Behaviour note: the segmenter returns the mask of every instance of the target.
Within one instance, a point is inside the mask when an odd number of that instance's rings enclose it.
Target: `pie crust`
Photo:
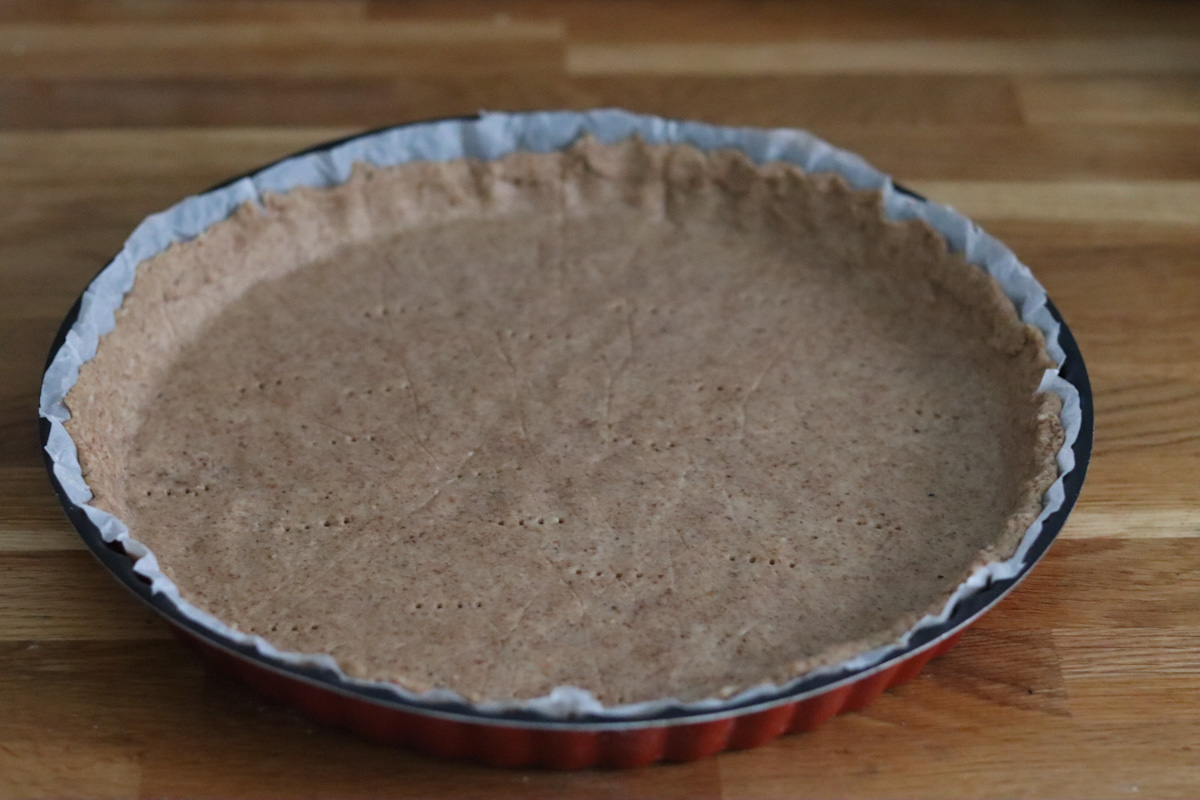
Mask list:
[[[852,190],[839,178],[776,163],[756,165],[737,152],[584,140],[564,152],[357,169],[343,185],[270,196],[142,264],[111,330],[67,397],[71,432],[96,506],[122,519],[188,601],[242,632],[259,634],[280,650],[331,654],[346,674],[422,690],[443,686],[473,700],[523,700],[575,685],[607,704],[725,696],[766,681],[778,683],[894,640],[944,602],[976,567],[1012,556],[1057,474],[1061,401],[1037,390],[1050,361],[1039,331],[1023,323],[993,278],[955,254],[926,223],[884,220],[878,193]]]

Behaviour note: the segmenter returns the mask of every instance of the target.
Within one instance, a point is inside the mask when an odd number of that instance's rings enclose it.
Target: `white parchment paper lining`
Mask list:
[[[260,637],[243,634],[181,598],[177,587],[159,569],[154,554],[133,538],[120,519],[86,504],[93,497],[81,474],[76,448],[62,423],[69,418],[63,399],[77,380],[80,365],[95,356],[98,340],[115,326],[114,313],[133,284],[138,265],[176,242],[193,238],[246,202],[258,203],[265,192],[283,192],[297,186],[329,187],[347,180],[355,161],[385,166],[418,160],[442,161],[463,158],[494,159],[519,150],[543,152],[561,149],[588,132],[608,144],[636,134],[652,143],[686,143],[702,149],[734,148],[757,162],[786,161],[811,172],[837,171],[855,188],[881,190],[886,214],[894,220],[922,218],[944,236],[951,247],[994,276],[1014,303],[1022,319],[1043,331],[1050,355],[1061,369],[1065,355],[1059,343],[1059,326],[1047,308],[1045,290],[1009,249],[951,208],[920,201],[895,190],[890,178],[858,158],[802,131],[731,128],[638,115],[616,110],[514,114],[484,113],[477,119],[423,123],[359,137],[327,150],[291,158],[217,190],[189,198],[142,221],[113,260],[84,292],[78,317],[44,377],[39,412],[52,425],[46,447],[56,475],[70,500],[83,508],[107,542],[119,542],[136,561],[134,570],[151,581],[153,591],[169,598],[183,615],[227,638],[287,663],[333,670],[349,685],[386,689],[399,697],[428,703],[465,702],[458,694],[441,688],[417,694],[392,684],[346,678],[330,655],[281,652]],[[765,683],[734,696],[686,703],[670,698],[607,708],[583,688],[558,687],[545,696],[524,702],[486,702],[473,705],[482,712],[525,708],[559,720],[589,713],[616,720],[676,709],[717,712],[720,708],[764,697],[815,675],[873,666],[906,644],[915,631],[945,621],[957,602],[994,580],[1015,577],[1044,522],[1064,502],[1063,476],[1075,468],[1073,448],[1082,420],[1078,392],[1054,370],[1047,370],[1040,388],[1063,399],[1062,423],[1067,437],[1057,457],[1060,476],[1047,493],[1044,508],[1011,559],[979,568],[960,586],[939,614],[927,616],[896,642],[791,681],[782,687]]]

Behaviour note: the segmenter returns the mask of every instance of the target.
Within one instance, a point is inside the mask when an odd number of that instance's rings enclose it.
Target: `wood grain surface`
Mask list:
[[[8,0],[0,4],[0,797],[598,796],[665,797],[1200,797],[1200,5],[1189,3],[883,2],[472,2]],[[798,126],[860,153],[908,185],[977,218],[1032,266],[1074,329],[1094,380],[1098,434],[1090,478],[1058,545],[1022,587],[916,681],[817,731],[705,761],[626,772],[501,771],[427,759],[313,725],[205,668],[99,567],[68,526],[45,479],[37,438],[36,407],[42,365],[54,331],[74,299],[142,217],[219,180],[318,141],[383,124],[475,110],[611,106],[733,124]]]

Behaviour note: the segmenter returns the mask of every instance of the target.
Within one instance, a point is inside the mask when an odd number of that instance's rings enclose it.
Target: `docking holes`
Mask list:
[[[384,305],[380,304],[363,310],[362,315],[363,319],[383,319],[395,316],[400,316],[409,312],[410,308],[404,305]],[[423,305],[416,305],[412,310],[419,312],[423,310]]]
[[[773,557],[766,557],[755,554],[728,554],[726,557],[729,562],[739,563],[745,563],[759,566],[794,569],[797,567],[797,562]]]
[[[628,583],[642,580],[657,581],[666,579],[666,574],[652,571],[609,572],[602,569],[589,568],[583,565],[572,565],[567,568],[565,574],[568,583],[578,580],[598,580],[608,577]]]
[[[287,533],[309,531],[316,529],[345,528],[354,524],[356,518],[346,515],[334,515],[313,520],[299,522],[287,520],[279,522],[277,530]]]
[[[419,601],[414,603],[411,607],[412,612],[424,612],[433,613],[445,611],[451,611],[480,609],[484,607],[483,601],[477,600],[472,601],[462,600],[444,600],[442,601]]]
[[[156,497],[197,496],[209,492],[212,487],[207,482],[188,486],[177,486],[160,489],[151,488],[144,491],[145,497]]]
[[[518,514],[514,520],[513,518],[496,520],[496,525],[502,527],[531,527],[561,524],[565,523],[565,518],[552,515],[545,515],[537,516]]]

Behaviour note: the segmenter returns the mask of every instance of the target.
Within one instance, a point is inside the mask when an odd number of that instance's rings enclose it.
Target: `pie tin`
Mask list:
[[[783,734],[813,730],[838,713],[861,710],[885,690],[911,680],[932,659],[950,650],[966,629],[1016,587],[1049,548],[1079,496],[1089,461],[1093,436],[1093,402],[1086,368],[1075,339],[1049,298],[1044,305],[1059,325],[1058,343],[1065,355],[1057,374],[1079,394],[1080,426],[1071,448],[1075,466],[1061,477],[1064,496],[1059,508],[1044,519],[1015,576],[993,580],[959,599],[943,622],[918,627],[903,645],[896,646],[877,663],[824,669],[779,687],[698,709],[673,705],[619,718],[584,711],[564,718],[528,708],[484,709],[465,701],[410,699],[383,688],[350,681],[328,668],[291,663],[223,635],[182,613],[169,597],[153,590],[149,580],[134,570],[134,560],[119,542],[108,542],[81,505],[73,501],[56,472],[56,461],[47,448],[53,426],[44,411],[39,421],[43,453],[50,480],[67,516],[91,552],[118,581],[162,617],[182,640],[195,647],[212,666],[245,682],[266,697],[291,706],[319,723],[347,728],[371,740],[407,747],[432,756],[471,760],[495,766],[570,769],[591,767],[630,768],[662,761],[691,761],[723,751],[759,747]],[[357,139],[448,120],[429,120],[379,129],[312,147],[215,186],[215,191],[297,157],[326,152]],[[82,294],[60,325],[46,361],[47,372],[64,346],[81,310]],[[893,188],[917,202],[928,203],[919,195],[893,183]],[[468,123],[481,118],[473,116],[449,119]]]

